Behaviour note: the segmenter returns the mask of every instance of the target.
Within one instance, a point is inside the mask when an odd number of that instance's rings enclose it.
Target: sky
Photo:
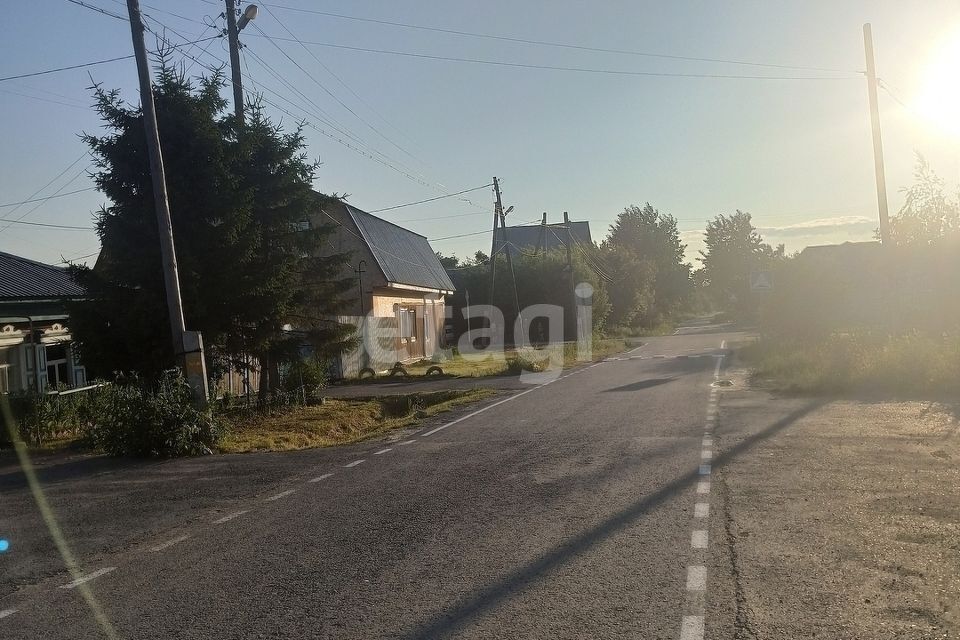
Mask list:
[[[718,214],[748,211],[766,241],[796,251],[810,245],[872,239],[877,212],[862,33],[863,22],[873,24],[878,73],[890,91],[879,95],[891,213],[903,204],[902,188],[911,184],[916,152],[924,155],[953,189],[960,178],[960,108],[939,121],[928,114],[960,94],[960,5],[954,1],[657,2],[560,0],[525,2],[279,0],[260,4],[259,16],[242,32],[244,88],[269,100],[266,111],[289,128],[304,118],[309,155],[322,161],[314,188],[348,195],[352,205],[371,211],[500,182],[510,224],[530,223],[547,211],[549,221],[589,220],[596,242],[626,205],[648,203],[678,219],[689,260],[696,260],[706,220]],[[103,133],[91,103],[91,79],[139,104],[135,61],[125,60],[0,82],[0,220],[86,227],[68,230],[0,221],[0,250],[49,263],[95,261],[99,244],[91,223],[104,198],[90,186],[91,160],[79,135]],[[125,1],[110,0],[7,2],[0,30],[5,53],[0,60],[0,79],[132,54],[129,23],[88,7],[125,17]],[[463,195],[377,214],[428,237],[436,250],[463,257],[489,248],[493,191],[487,186]],[[149,25],[175,44],[212,36],[222,27],[222,3],[211,0],[152,0],[141,3]],[[222,37],[177,50],[190,75],[208,74],[229,59]],[[384,22],[571,45],[560,47],[397,26]],[[704,58],[809,68],[803,69],[698,61],[656,56]],[[52,195],[63,196],[17,206],[9,204]],[[956,58],[949,62],[943,52],[952,46]],[[588,48],[614,49],[633,53],[596,52]],[[703,76],[773,76],[784,79]]]

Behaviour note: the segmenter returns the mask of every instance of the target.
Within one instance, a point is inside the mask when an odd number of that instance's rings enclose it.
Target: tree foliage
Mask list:
[[[319,206],[311,186],[316,165],[306,159],[300,126],[287,133],[268,119],[257,104],[250,104],[245,126],[226,113],[219,74],[194,84],[176,70],[161,63],[155,87],[155,99],[176,248],[186,327],[203,332],[205,344],[226,360],[251,352],[265,361],[289,354],[306,341],[323,351],[334,351],[349,341],[349,328],[328,320],[339,308],[338,296],[352,284],[335,276],[346,256],[314,257],[330,229],[310,227],[309,214]],[[152,184],[141,110],[122,101],[119,92],[96,88],[97,107],[106,128],[105,134],[83,136],[95,158],[97,187],[111,201],[97,214],[96,227],[103,248],[95,269],[74,265],[72,274],[87,290],[87,299],[71,306],[71,322],[85,362],[94,374],[106,375],[113,371],[137,371],[153,377],[174,364],[161,263]],[[300,331],[284,331],[289,323]]]
[[[890,237],[895,245],[914,245],[931,244],[943,238],[960,234],[960,195],[952,198],[946,194],[944,182],[933,170],[923,156],[918,153],[914,184],[902,190],[905,195],[905,202],[899,212],[890,219]]]

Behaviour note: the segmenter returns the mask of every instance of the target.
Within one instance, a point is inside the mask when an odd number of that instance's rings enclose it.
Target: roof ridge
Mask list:
[[[41,262],[6,252],[0,251],[0,256],[41,267],[58,270],[59,271],[66,271],[66,268],[59,266]]]

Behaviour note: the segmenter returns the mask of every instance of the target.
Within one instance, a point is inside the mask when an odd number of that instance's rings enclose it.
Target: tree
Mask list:
[[[446,256],[437,250],[435,253],[438,259],[442,265],[445,269],[456,269],[461,266],[461,262],[459,258],[454,255]]]
[[[676,219],[655,209],[647,202],[642,208],[636,205],[627,206],[611,227],[609,234],[601,247],[605,263],[611,266],[616,284],[610,287],[613,306],[610,323],[638,324],[650,326],[665,321],[676,315],[691,292],[690,269],[684,258],[685,245],[680,242]]]
[[[161,60],[155,91],[158,123],[165,166],[187,328],[201,331],[212,352],[227,361],[252,352],[265,364],[307,341],[326,353],[349,343],[349,328],[329,320],[339,307],[339,294],[352,284],[336,277],[345,256],[313,257],[329,231],[327,227],[312,228],[308,221],[319,197],[310,189],[316,165],[306,160],[300,127],[287,134],[267,119],[257,104],[250,105],[245,127],[225,111],[220,74],[202,80],[195,86]],[[71,323],[86,364],[96,376],[118,371],[137,371],[151,377],[174,365],[150,175],[141,111],[122,102],[119,92],[96,88],[97,108],[108,134],[83,136],[95,156],[97,186],[111,201],[98,212],[96,227],[103,247],[96,268],[71,267],[75,278],[87,289],[87,299],[71,305]],[[297,333],[283,330],[288,323],[298,327]]]
[[[705,250],[700,251],[703,272],[700,276],[712,299],[722,309],[733,312],[745,313],[754,311],[756,306],[750,290],[749,277],[752,271],[768,268],[784,258],[784,246],[780,245],[775,249],[765,243],[752,224],[750,214],[737,210],[735,214],[728,216],[721,214],[708,222],[705,234]]]
[[[914,175],[915,183],[911,186],[902,190],[905,195],[905,202],[899,212],[890,219],[890,237],[895,245],[917,245],[930,244],[947,236],[956,235],[960,232],[960,198],[952,199],[944,193],[944,182],[931,168],[923,156],[917,153],[917,163]]]

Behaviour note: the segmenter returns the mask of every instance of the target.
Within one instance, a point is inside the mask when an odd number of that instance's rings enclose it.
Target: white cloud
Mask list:
[[[794,224],[774,227],[761,227],[757,229],[760,234],[766,236],[802,236],[828,234],[839,232],[864,231],[870,231],[878,225],[874,218],[859,215],[814,219]]]

